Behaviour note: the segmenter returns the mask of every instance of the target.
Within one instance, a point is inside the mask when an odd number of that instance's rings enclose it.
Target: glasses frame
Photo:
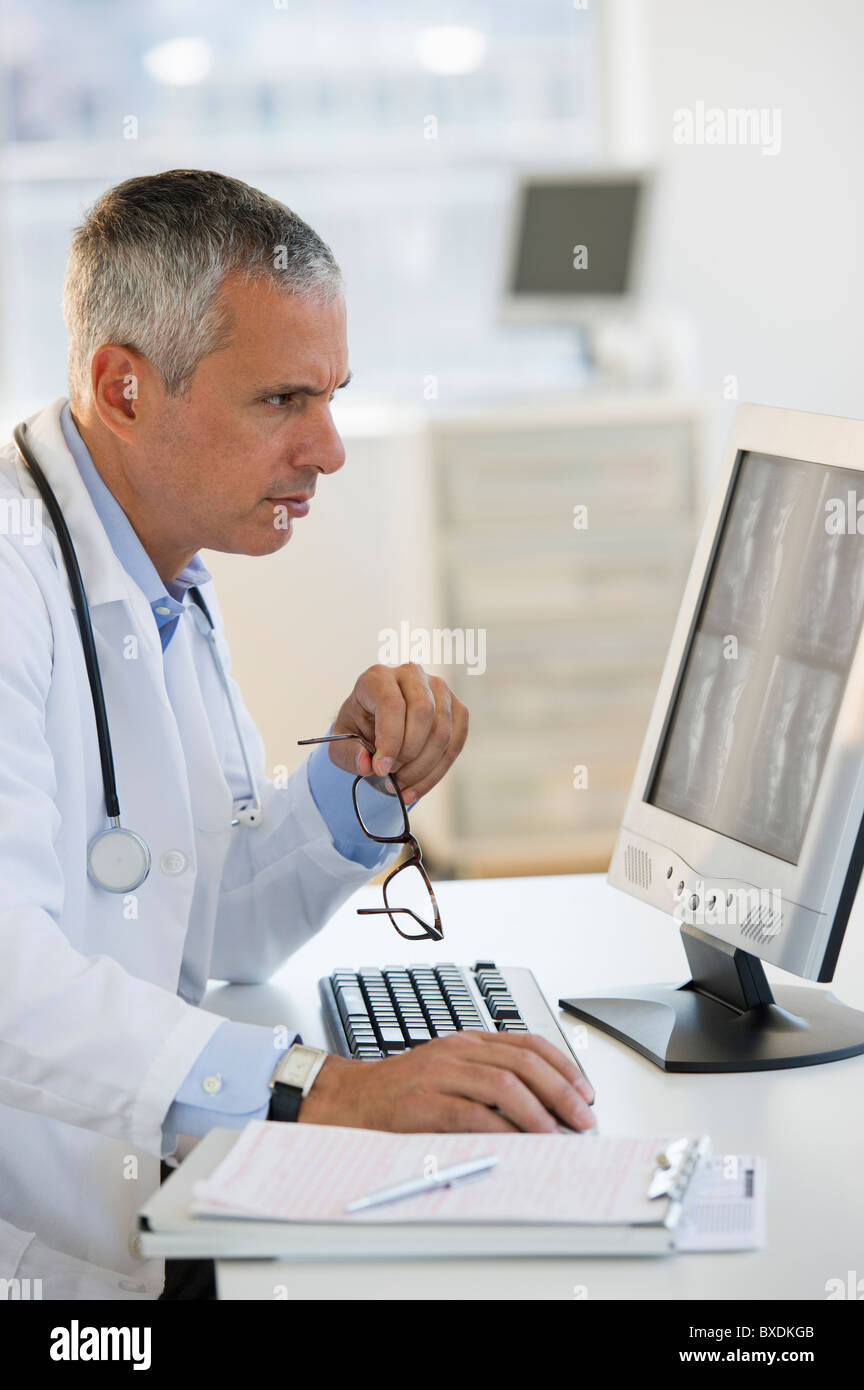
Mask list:
[[[385,779],[374,775],[357,775],[352,786],[352,801],[358,824],[369,839],[380,844],[398,844],[410,847],[410,854],[391,870],[382,886],[385,906],[381,908],[357,908],[357,915],[387,915],[398,934],[408,941],[432,940],[441,941],[444,935],[437,900],[423,861],[420,845],[411,831],[408,814],[397,779],[392,772]],[[373,834],[364,823],[357,803],[357,787],[362,782],[381,783],[388,780],[392,783],[402,812],[404,829],[402,835],[382,836]],[[434,915],[434,927],[425,922],[411,909],[391,906],[387,891],[400,872],[412,866],[418,868],[428,893]],[[353,739],[360,743],[374,757],[375,747],[359,734],[332,734],[298,741],[299,746],[328,743]],[[397,912],[412,917],[423,929],[422,934],[411,934],[402,930],[395,918]]]

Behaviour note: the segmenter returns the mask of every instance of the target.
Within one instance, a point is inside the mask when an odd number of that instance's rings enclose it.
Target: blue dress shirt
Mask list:
[[[287,1050],[272,1028],[226,1020],[213,1034],[182,1083],[163,1123],[163,1159],[175,1149],[179,1132],[199,1137],[215,1126],[241,1129],[249,1120],[266,1118],[270,1099],[269,1082],[279,1057]],[[186,590],[212,578],[197,553],[175,579],[164,584],[121,505],[103,480],[73,420],[68,400],[59,415],[62,433],[118,559],[149,600],[164,652],[187,605]],[[351,795],[353,776],[332,764],[327,745],[317,745],[307,760],[307,778],[312,797],[330,832],[336,851],[374,871],[388,852],[364,835],[357,822]],[[401,813],[388,796],[380,794],[380,806],[376,807],[374,828],[381,834],[396,834],[401,826]]]

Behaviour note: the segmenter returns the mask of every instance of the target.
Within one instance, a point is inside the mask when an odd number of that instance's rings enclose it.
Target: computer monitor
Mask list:
[[[588,324],[600,317],[631,308],[640,286],[648,176],[643,172],[559,172],[522,176],[515,189],[501,310],[504,320]]]
[[[608,882],[677,918],[693,978],[683,984],[617,991],[602,999],[561,1001],[565,1008],[632,1046],[668,1071],[759,1070],[824,1062],[864,1052],[864,1013],[845,1007],[827,990],[768,986],[763,961],[813,981],[831,981],[859,882],[864,850],[864,422],[744,404],[738,411],[730,456],[702,530],[608,875]]]

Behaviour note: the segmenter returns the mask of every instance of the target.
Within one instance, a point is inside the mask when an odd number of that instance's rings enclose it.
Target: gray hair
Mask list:
[[[234,317],[218,293],[226,276],[232,272],[268,280],[286,290],[326,302],[342,294],[342,275],[330,249],[314,231],[288,207],[242,181],[209,171],[176,170],[129,179],[104,193],[75,230],[68,259],[63,296],[63,312],[68,335],[69,392],[73,405],[82,405],[89,395],[91,355],[103,344],[113,343],[134,349],[155,366],[169,395],[181,395],[203,357],[229,343]]]

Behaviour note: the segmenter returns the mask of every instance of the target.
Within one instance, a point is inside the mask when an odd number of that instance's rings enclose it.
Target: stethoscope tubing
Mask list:
[[[112,820],[119,820],[120,811],[117,793],[112,747],[102,684],[91,621],[80,569],[71,536],[56,497],[26,440],[26,425],[23,421],[13,429],[13,438],[24,461],[31,472],[54,525],[72,590],[96,721],[107,816]]]
[[[96,885],[113,892],[129,892],[148,876],[150,865],[150,850],[142,837],[120,825],[120,808],[116,785],[113,751],[101,677],[88,603],[74,545],[58,501],[26,438],[26,423],[22,422],[13,429],[13,439],[24,463],[30,471],[53,523],[71,587],[95,716],[106,811],[113,828],[96,834],[88,849],[88,871]],[[206,635],[228,703],[252,795],[252,803],[231,820],[231,825],[255,826],[261,822],[262,810],[258,789],[225,670],[217,647],[215,626],[206,603],[196,585],[188,591],[207,622]],[[94,869],[96,847],[106,836],[120,836],[112,842],[119,854],[122,839],[126,841],[127,863],[137,863],[127,880],[110,883]]]

